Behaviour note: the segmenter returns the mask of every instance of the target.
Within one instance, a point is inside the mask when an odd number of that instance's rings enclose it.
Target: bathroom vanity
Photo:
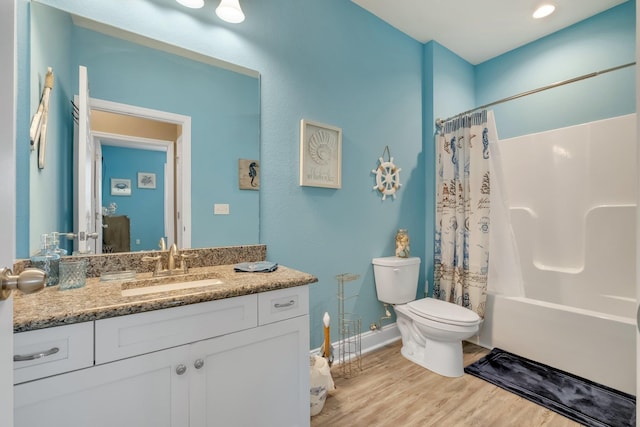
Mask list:
[[[192,268],[188,279],[200,280],[204,277],[217,279],[202,287],[153,292],[131,296],[124,291],[138,285],[133,282],[101,282],[99,278],[90,278],[84,288],[66,291],[48,287],[42,293],[17,297],[15,301],[15,353],[18,360],[14,362],[15,427],[40,425],[89,426],[248,426],[267,425],[282,426],[309,425],[309,382],[308,347],[309,341],[308,284],[318,281],[314,276],[281,266],[273,273],[235,273],[232,264]],[[168,282],[185,281],[185,277],[138,280],[145,288]]]

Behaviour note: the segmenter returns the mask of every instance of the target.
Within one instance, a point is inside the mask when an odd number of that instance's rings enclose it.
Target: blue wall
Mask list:
[[[102,194],[103,206],[108,206],[113,202],[117,204],[116,215],[127,215],[130,219],[130,243],[131,251],[150,250],[157,250],[160,237],[165,237],[164,230],[164,169],[166,161],[166,152],[111,146],[102,146],[102,153],[103,162],[102,169]],[[117,196],[111,195],[111,178],[127,179],[131,180],[131,196]],[[139,188],[137,184],[137,172],[156,173],[156,189]]]
[[[191,117],[191,196],[192,247],[203,247],[259,243],[259,192],[239,190],[238,185],[238,158],[258,158],[260,149],[260,84],[259,79],[138,45],[79,27],[73,27],[73,41],[74,85],[77,80],[77,65],[85,65],[88,69],[91,97],[185,115]],[[213,203],[230,204],[231,215],[213,215]]]
[[[411,237],[413,254],[422,258],[425,272],[420,278],[419,296],[423,291],[425,277],[432,277],[434,184],[434,118],[449,116],[487,102],[558,80],[630,61],[628,55],[635,50],[633,1],[580,24],[479,65],[471,65],[434,41],[422,46],[347,0],[275,0],[269,1],[245,0],[241,3],[248,19],[238,26],[217,21],[211,3],[194,12],[177,6],[173,0],[132,1],[125,10],[117,10],[107,1],[44,0],[75,13],[248,67],[261,72],[262,107],[260,232],[261,242],[268,245],[268,259],[317,275],[320,283],[311,286],[311,348],[322,342],[322,314],[327,310],[336,319],[336,274],[349,272],[361,275],[359,279],[346,285],[348,293],[360,295],[350,301],[347,309],[361,316],[365,329],[383,313],[376,298],[370,259],[393,254],[393,237],[397,228],[408,228]],[[303,117],[343,128],[343,189],[337,190],[298,186],[299,122]],[[625,94],[607,85],[605,90],[592,78],[585,88],[559,97],[567,105],[584,104],[583,92],[589,92],[592,110],[568,114],[581,121],[634,111],[634,83],[624,78]],[[396,199],[383,201],[373,190],[373,169],[387,144],[401,172],[402,187]],[[537,108],[532,97],[517,117],[504,116],[516,103],[495,108],[501,137],[537,130],[524,112]],[[633,68],[611,77],[615,86],[620,76],[633,75]],[[550,55],[560,44],[563,52],[558,56]],[[559,125],[548,119],[547,126]]]
[[[436,119],[445,119],[456,114],[473,108],[475,104],[474,67],[466,61],[435,41],[424,44],[424,73],[425,79],[423,87],[424,110],[423,121],[423,129],[425,141],[425,180],[426,186],[425,209],[425,260],[426,276],[429,281],[428,293],[433,289],[435,221],[435,145]]]
[[[629,1],[591,18],[485,62],[474,66],[436,42],[430,42],[424,45],[425,100],[424,115],[425,152],[428,160],[425,165],[425,179],[427,192],[426,205],[427,224],[434,224],[435,201],[429,190],[435,188],[435,171],[433,137],[435,132],[434,119],[445,118],[481,105],[567,79],[635,61],[635,2]],[[499,138],[507,138],[622,115],[635,112],[635,66],[490,107],[495,113]],[[433,227],[427,226],[425,256],[427,260],[433,260]],[[433,278],[433,269],[427,270],[427,277]]]
[[[623,4],[541,39],[476,66],[476,104],[481,105],[513,95],[557,82],[635,61],[635,1],[628,1]],[[635,112],[635,66],[528,96],[493,107],[495,113],[499,137],[506,138],[622,115]]]
[[[72,107],[69,101],[73,96],[70,79],[71,61],[71,35],[68,16],[64,14],[41,14],[35,11],[32,15],[34,24],[27,56],[19,56],[19,76],[28,76],[23,79],[24,85],[19,87],[18,102],[18,132],[17,159],[19,167],[17,202],[20,213],[22,206],[27,206],[27,211],[38,212],[38,215],[17,215],[17,256],[26,257],[34,252],[40,245],[40,235],[54,231],[65,232],[72,231],[72,206],[73,192],[70,172],[73,164],[73,123],[70,119]],[[38,169],[38,152],[29,150],[29,120],[36,111],[40,102],[47,67],[52,67],[54,74],[54,86],[51,92],[47,129],[45,169]],[[18,4],[20,10],[25,11],[29,5],[23,2]],[[38,70],[29,79],[29,69]],[[30,230],[31,234],[21,234]],[[63,246],[68,242],[62,241]]]
[[[100,21],[260,71],[261,75],[261,140],[260,241],[268,245],[268,258],[290,267],[316,274],[320,283],[311,286],[311,346],[318,346],[322,340],[322,316],[326,310],[337,321],[336,274],[348,272],[360,275],[360,280],[348,283],[348,292],[359,294],[346,309],[361,316],[365,328],[384,313],[376,297],[370,260],[374,257],[394,254],[394,234],[398,228],[407,228],[411,237],[413,254],[424,259],[425,212],[424,207],[424,160],[422,156],[422,45],[399,32],[351,2],[342,0],[302,0],[242,1],[247,20],[241,25],[225,24],[215,17],[213,2],[208,2],[203,10],[191,11],[167,0],[128,2],[126,9],[101,0],[49,0],[45,3]],[[340,190],[298,186],[299,122],[304,118],[343,128],[343,182]],[[382,200],[373,190],[375,169],[386,145],[400,168],[402,186],[396,199]]]
[[[37,108],[47,66],[53,66],[56,82],[52,94],[47,147],[47,165],[43,171],[36,168],[37,154],[28,150],[28,133],[18,137],[26,142],[18,145],[18,170],[31,171],[30,175],[18,176],[18,191],[18,206],[32,213],[28,216],[18,215],[17,257],[27,257],[34,248],[39,248],[40,234],[55,231],[73,231],[73,193],[71,172],[73,168],[73,128],[70,99],[78,92],[78,65],[87,66],[92,97],[190,116],[191,120],[191,194],[192,247],[203,247],[259,243],[259,192],[239,190],[238,185],[238,158],[252,159],[260,157],[260,80],[256,78],[172,55],[72,25],[70,16],[55,9],[43,7],[30,7],[33,18],[37,24],[33,27],[30,56],[18,61],[24,65],[19,75],[23,81],[29,79],[29,69],[41,70],[23,90],[29,95],[18,95],[19,130],[28,129],[28,119]],[[213,203],[230,204],[231,215],[213,215]],[[22,13],[27,13],[29,2],[20,4]],[[30,35],[26,31],[22,39]]]

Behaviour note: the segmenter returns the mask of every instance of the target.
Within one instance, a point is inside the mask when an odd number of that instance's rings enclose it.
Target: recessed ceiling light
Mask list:
[[[192,8],[196,9],[201,8],[204,6],[204,0],[176,0],[178,3],[186,7]]]
[[[554,12],[555,8],[555,6],[550,4],[546,4],[537,8],[533,14],[533,18],[537,19],[542,18],[548,16]]]

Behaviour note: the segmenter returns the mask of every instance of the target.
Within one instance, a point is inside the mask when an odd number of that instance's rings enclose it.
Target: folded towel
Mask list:
[[[236,264],[234,267],[234,272],[264,272],[262,273],[271,272],[277,270],[279,264],[271,262],[262,261],[260,262],[248,262]]]

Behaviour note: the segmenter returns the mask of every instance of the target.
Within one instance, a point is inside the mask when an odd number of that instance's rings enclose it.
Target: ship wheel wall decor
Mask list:
[[[402,170],[393,163],[393,157],[391,157],[388,145],[383,153],[383,157],[379,158],[379,167],[371,171],[376,175],[376,185],[372,188],[378,191],[382,196],[382,200],[386,200],[386,196],[391,195],[395,200],[397,190],[401,187],[399,172]],[[389,156],[389,160],[385,162],[384,157],[383,159],[385,151]]]

